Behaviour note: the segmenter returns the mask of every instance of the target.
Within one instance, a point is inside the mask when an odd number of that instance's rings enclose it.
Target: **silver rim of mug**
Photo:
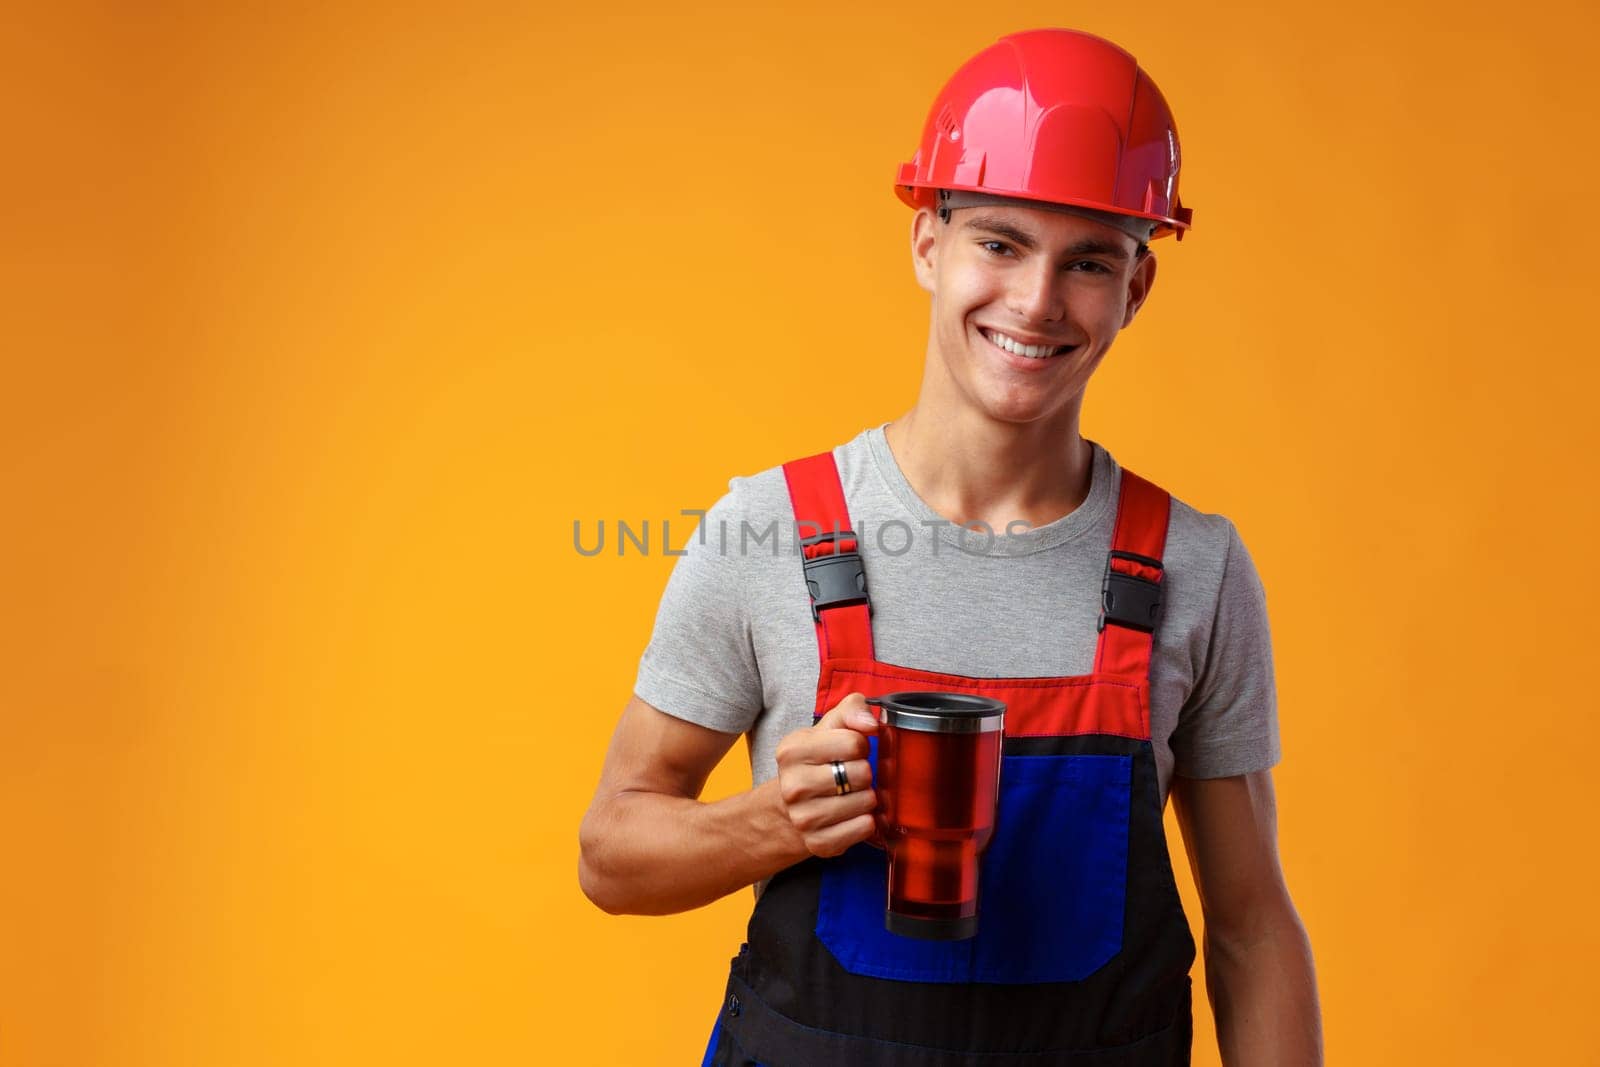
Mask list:
[[[884,722],[890,726],[922,732],[943,733],[983,733],[1002,731],[1003,714],[988,715],[980,717],[964,716],[922,715],[883,705]]]

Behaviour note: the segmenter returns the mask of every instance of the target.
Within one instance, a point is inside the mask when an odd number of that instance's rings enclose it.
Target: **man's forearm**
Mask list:
[[[1232,939],[1205,933],[1205,963],[1208,991],[1215,1017],[1218,1043],[1224,1067],[1319,1067],[1323,1062],[1320,1012],[1311,950],[1305,930],[1291,907],[1247,938]]]
[[[697,908],[765,878],[811,855],[789,821],[775,779],[749,790],[711,803],[656,793],[625,791],[592,810],[580,829],[580,883],[589,899],[612,914],[669,914]]]

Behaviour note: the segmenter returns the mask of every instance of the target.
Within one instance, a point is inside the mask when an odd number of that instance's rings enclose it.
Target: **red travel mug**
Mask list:
[[[890,861],[885,929],[904,936],[937,940],[972,938],[977,931],[979,858],[993,834],[997,806],[1005,704],[996,700],[950,692],[902,692],[866,700],[881,711],[874,785],[879,799],[874,819]]]

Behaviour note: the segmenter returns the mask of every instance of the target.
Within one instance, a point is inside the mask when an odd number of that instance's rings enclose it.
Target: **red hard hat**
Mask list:
[[[1187,230],[1193,213],[1178,201],[1179,144],[1172,113],[1157,87],[1127,51],[1100,37],[1068,29],[1039,29],[1007,35],[969,60],[947,81],[930,110],[915,157],[900,167],[895,191],[908,205],[934,207],[936,189],[953,189],[1062,204],[1155,221],[1152,238]]]

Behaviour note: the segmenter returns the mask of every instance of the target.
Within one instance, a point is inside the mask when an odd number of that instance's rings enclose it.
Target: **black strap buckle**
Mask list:
[[[803,558],[803,572],[811,597],[811,610],[814,622],[820,623],[819,610],[826,608],[862,604],[868,605],[870,615],[871,608],[867,593],[863,561],[857,550],[839,551],[837,542],[847,539],[859,541],[852,530],[836,530],[804,538],[799,541],[801,549],[824,542],[835,542],[833,553]]]
[[[1111,563],[1114,558],[1128,560],[1163,572],[1163,565],[1160,560],[1130,552],[1112,550],[1108,555],[1102,589],[1102,611],[1097,624],[1097,632],[1102,632],[1108,621],[1140,632],[1153,633],[1163,601],[1161,582],[1113,570]]]

